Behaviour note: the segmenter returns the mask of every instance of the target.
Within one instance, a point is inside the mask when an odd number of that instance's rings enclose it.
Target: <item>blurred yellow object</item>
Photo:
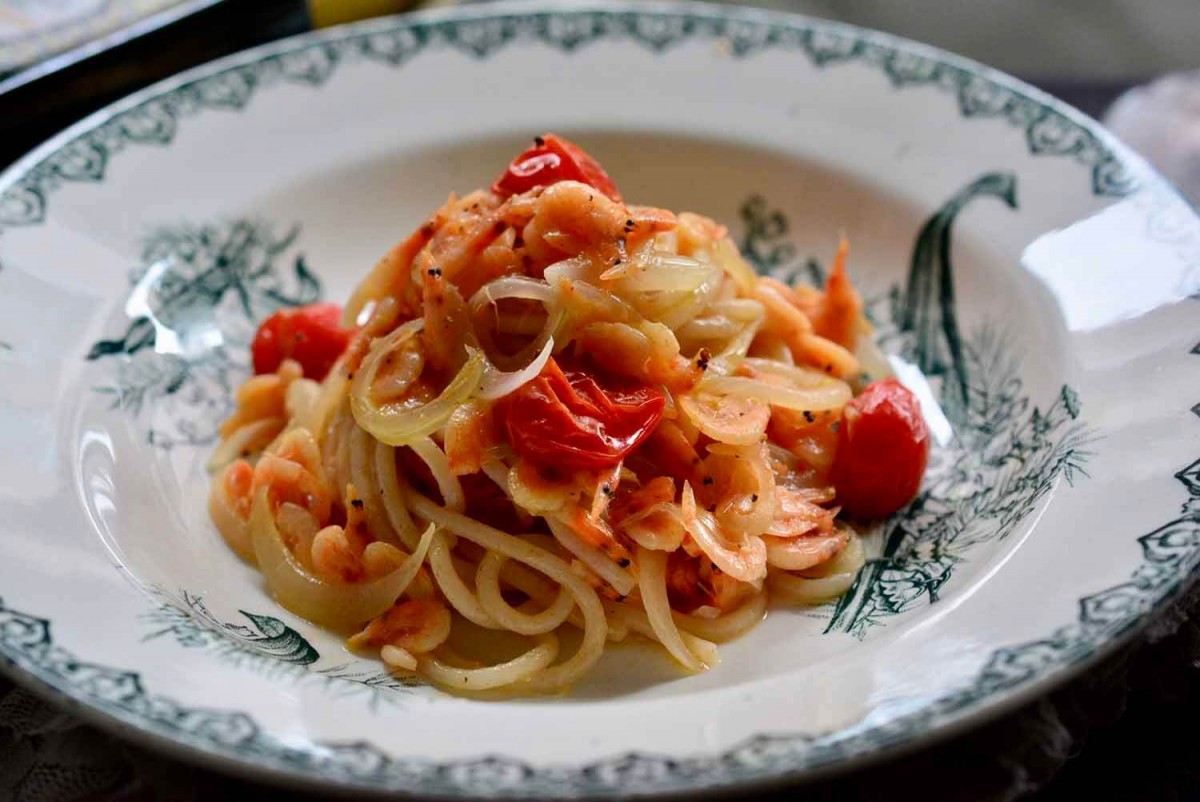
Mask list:
[[[308,4],[311,22],[314,28],[325,27],[366,18],[404,11],[419,4],[413,0],[308,0]]]

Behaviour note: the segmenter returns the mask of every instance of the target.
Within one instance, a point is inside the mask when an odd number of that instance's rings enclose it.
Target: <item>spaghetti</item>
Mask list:
[[[915,495],[925,464],[928,438],[913,396],[892,379],[862,385],[859,357],[870,333],[859,297],[847,278],[844,240],[825,289],[794,287],[754,273],[722,227],[704,216],[626,204],[600,166],[571,143],[549,134],[515,160],[492,188],[451,200],[379,262],[355,290],[339,323],[332,305],[282,311],[264,323],[253,346],[256,374],[241,387],[214,459],[211,516],[233,550],[259,567],[277,601],[300,616],[347,635],[350,647],[377,653],[389,667],[459,691],[552,692],[568,686],[593,667],[608,643],[633,635],[657,642],[684,668],[700,672],[717,660],[716,644],[745,632],[762,619],[770,601],[812,605],[845,593],[865,559],[862,543],[840,513],[872,517],[891,513]]]

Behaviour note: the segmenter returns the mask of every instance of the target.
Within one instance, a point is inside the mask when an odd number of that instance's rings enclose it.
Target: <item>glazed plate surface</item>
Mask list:
[[[298,782],[433,795],[580,796],[682,792],[810,776],[946,733],[1045,689],[1131,632],[1190,579],[1200,551],[1200,220],[1166,184],[1094,122],[1009,77],[926,47],[838,24],[762,12],[644,4],[592,6],[499,5],[381,20],[290,39],[200,68],[133,96],[55,137],[0,178],[0,654],[16,677],[71,700],[104,725],[224,768]],[[479,703],[400,681],[272,602],[257,572],[229,552],[206,517],[207,461],[234,386],[249,373],[246,347],[257,321],[281,305],[344,299],[359,277],[451,193],[481,187],[531,136],[553,129],[596,154],[631,201],[706,214],[726,223],[757,268],[788,279],[820,280],[844,231],[852,243],[851,274],[862,288],[881,343],[907,381],[924,393],[937,446],[920,498],[873,535],[871,559],[843,600],[810,610],[776,610],[751,634],[722,648],[722,663],[702,676],[683,676],[649,648],[611,648],[590,679],[562,697]]]

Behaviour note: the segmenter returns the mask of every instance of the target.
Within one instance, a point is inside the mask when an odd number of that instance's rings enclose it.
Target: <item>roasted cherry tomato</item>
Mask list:
[[[870,383],[861,394],[845,406],[838,432],[838,443],[832,474],[839,504],[851,516],[867,519],[884,517],[898,510],[915,497],[925,471],[929,450],[929,434],[916,397],[896,379],[889,378]]]
[[[492,186],[492,192],[502,197],[519,194],[538,186],[548,186],[561,181],[572,180],[590,185],[614,201],[621,202],[621,196],[610,178],[601,166],[578,146],[556,135],[549,134],[535,139],[535,145],[518,156]]]
[[[611,467],[621,460],[651,434],[661,419],[666,399],[660,391],[647,387],[629,388],[603,388],[590,376],[581,372],[564,373],[552,358],[538,376],[502,400],[499,409],[511,445],[519,455],[551,468],[593,470]]]
[[[322,380],[349,343],[352,333],[340,326],[342,311],[338,305],[331,303],[318,303],[302,307],[281,309],[266,319],[259,328],[252,344],[252,354],[255,373],[274,373],[285,359],[295,359],[302,366],[305,377],[316,380]]]

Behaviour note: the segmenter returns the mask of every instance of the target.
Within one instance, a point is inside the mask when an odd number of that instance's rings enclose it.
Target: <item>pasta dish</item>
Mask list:
[[[626,203],[602,167],[575,145],[548,133],[513,161],[491,188],[451,199],[369,271],[342,309],[332,304],[283,309],[262,323],[251,349],[256,374],[239,388],[214,458],[210,514],[230,547],[261,571],[274,598],[293,613],[347,636],[350,648],[378,655],[388,667],[461,692],[541,693],[563,690],[595,664],[608,643],[636,637],[656,642],[685,669],[701,671],[717,662],[717,646],[760,622],[770,605],[812,605],[844,594],[864,562],[864,545],[849,522],[888,516],[914,498],[925,470],[929,438],[914,396],[892,377],[868,382],[860,365],[871,346],[861,300],[847,276],[848,245],[842,240],[825,287],[793,286],[758,274],[743,260],[725,227],[703,216]]]

